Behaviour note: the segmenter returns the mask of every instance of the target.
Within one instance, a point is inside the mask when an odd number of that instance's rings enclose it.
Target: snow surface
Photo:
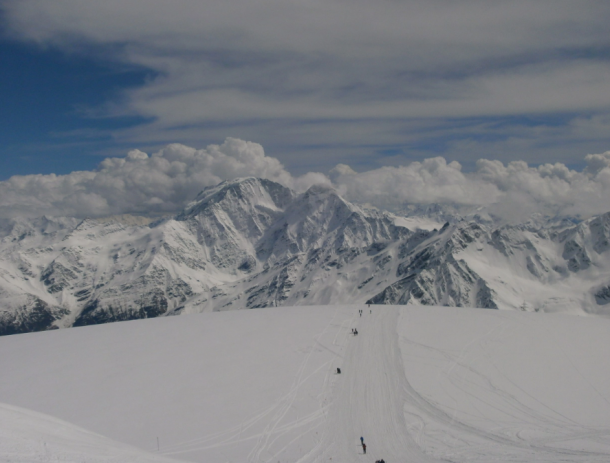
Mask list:
[[[387,462],[610,462],[610,371],[607,367],[607,354],[610,350],[610,319],[553,314],[438,307],[353,305],[276,308],[185,315],[0,337],[0,401],[9,405],[0,407],[0,461],[114,461],[96,459],[105,439],[58,420],[63,420],[132,447],[107,443],[108,451],[131,451],[140,457],[115,461],[154,461],[159,438],[159,456],[195,462],[372,462],[382,457]],[[368,445],[367,456],[362,454],[360,435]],[[69,450],[81,457],[59,457]]]
[[[400,216],[396,216],[394,221],[395,225],[400,226],[407,228],[411,230],[426,230],[431,231],[435,229],[440,229],[444,224],[444,222],[425,217],[414,216],[404,217]]]
[[[66,422],[43,414],[4,404],[0,404],[0,460],[15,463],[50,462],[109,463],[131,462],[136,463],[176,463],[177,460],[151,454],[125,444],[119,443]]]

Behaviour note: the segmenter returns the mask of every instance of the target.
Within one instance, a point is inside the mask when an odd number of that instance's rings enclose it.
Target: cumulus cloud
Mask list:
[[[456,162],[447,163],[443,157],[436,157],[420,162],[414,162],[407,166],[395,167],[384,167],[374,170],[358,174],[351,172],[344,165],[340,169],[342,174],[335,178],[335,182],[340,192],[348,198],[361,203],[367,203],[391,210],[396,210],[406,203],[425,204],[435,203],[478,204],[488,204],[496,200],[499,192],[492,184],[474,179],[462,173],[460,164]]]
[[[352,200],[399,212],[406,204],[442,204],[478,207],[508,221],[523,221],[534,213],[550,216],[586,217],[610,211],[610,151],[600,154],[593,154],[585,156],[586,168],[581,171],[573,170],[561,163],[545,164],[531,168],[525,161],[514,161],[505,165],[501,161],[481,159],[477,162],[475,171],[463,174],[460,163],[455,162],[447,163],[445,159],[440,157],[429,159],[402,167],[385,167],[357,174],[347,166],[342,165],[333,170],[333,178],[339,191]]]
[[[585,156],[586,167],[581,171],[573,170],[560,163],[529,166],[525,161],[515,161],[505,164],[496,160],[479,159],[473,172],[464,172],[458,162],[448,162],[440,156],[398,167],[387,166],[359,173],[346,164],[338,165],[327,174],[312,172],[296,177],[290,174],[277,159],[266,155],[261,145],[229,137],[222,145],[211,145],[204,149],[197,149],[179,144],[172,144],[150,155],[138,150],[132,150],[123,158],[109,158],[104,160],[95,171],[74,172],[67,175],[41,175],[15,176],[0,183],[0,217],[52,215],[84,217],[103,216],[126,213],[146,215],[175,214],[205,187],[215,185],[224,180],[253,176],[273,180],[300,192],[315,184],[333,185],[341,195],[353,202],[399,212],[407,205],[441,204],[479,208],[510,221],[524,220],[533,213],[555,216],[585,217],[610,211],[610,152]]]
[[[252,176],[269,179],[298,190],[304,190],[314,183],[329,183],[323,174],[312,173],[296,178],[286,171],[277,159],[266,156],[261,145],[229,137],[222,145],[212,145],[199,150],[180,144],[171,144],[150,156],[139,150],[132,150],[123,158],[106,158],[95,171],[84,171],[63,175],[40,175],[14,176],[0,183],[0,217],[54,215],[84,217],[95,217],[126,213],[149,215],[175,213],[195,197],[202,188],[235,178]]]

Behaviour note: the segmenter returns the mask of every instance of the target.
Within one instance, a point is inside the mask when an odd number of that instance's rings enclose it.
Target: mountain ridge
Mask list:
[[[544,224],[535,221],[517,225],[495,225],[487,219],[454,220],[436,228],[412,226],[418,221],[349,203],[329,186],[317,185],[300,194],[272,181],[248,177],[225,182],[205,189],[176,216],[156,220],[126,216],[82,220],[67,218],[12,219],[0,221],[0,335],[195,312],[276,306],[351,303],[439,305],[610,315],[610,212],[578,223]]]

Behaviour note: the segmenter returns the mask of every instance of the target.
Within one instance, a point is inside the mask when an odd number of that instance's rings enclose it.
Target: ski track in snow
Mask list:
[[[304,383],[305,379],[303,377],[304,372],[310,361],[312,349],[303,361],[296,375],[293,386],[289,394],[282,399],[278,405],[278,409],[272,419],[267,426],[262,436],[258,439],[257,444],[253,449],[248,456],[248,461],[252,461],[257,462],[262,460],[261,455],[270,453],[270,449],[277,439],[278,436],[274,436],[277,432],[278,425],[286,415],[291,407],[299,391],[300,386]],[[333,318],[330,323],[314,338],[314,342],[318,344],[323,335],[328,331],[335,318]],[[322,408],[313,414],[316,417],[323,415],[324,408]],[[326,368],[328,371],[332,367],[328,364],[322,364],[318,369]],[[299,421],[295,421],[292,426],[300,426]],[[275,458],[276,454],[272,454],[270,459]],[[337,311],[334,312],[336,317]]]
[[[445,351],[410,340],[403,336],[401,340],[407,345],[429,351],[444,358],[450,365],[441,372],[443,379],[453,387],[451,392],[458,391],[494,410],[500,410],[513,419],[514,430],[502,427],[502,423],[497,423],[494,430],[470,425],[467,420],[457,419],[455,411],[449,414],[449,409],[427,398],[418,392],[406,382],[409,398],[406,402],[407,413],[413,415],[420,425],[417,443],[425,447],[446,447],[441,451],[433,452],[444,461],[459,462],[519,461],[534,462],[610,462],[610,428],[604,428],[584,426],[548,406],[522,389],[497,369],[497,374],[538,405],[545,409],[546,413],[523,402],[521,398],[503,389],[497,388],[493,379],[476,369],[476,362],[465,362],[464,357],[468,347],[478,343],[482,348],[480,352],[495,366],[495,362],[485,351],[485,340],[494,331],[501,330],[506,322],[501,322],[486,333],[472,340],[455,357]],[[560,446],[578,439],[590,439],[604,446],[606,451],[576,450]],[[559,344],[554,343],[556,348],[561,351],[578,376],[584,380],[605,403],[609,402],[582,373]],[[432,441],[439,428],[444,428],[440,439],[443,445],[431,445],[421,439],[423,431],[432,425],[437,429],[428,436]],[[493,394],[494,400],[488,401],[476,395],[476,382],[483,383]],[[544,438],[523,438],[522,434],[533,429],[538,433],[551,435]],[[413,425],[411,429],[417,429],[418,425]],[[560,444],[556,447],[548,444]]]
[[[609,345],[607,321],[570,317],[465,309],[424,308],[408,306],[356,306],[328,307],[318,314],[298,343],[291,344],[290,358],[298,359],[289,372],[276,371],[281,393],[260,401],[260,408],[250,407],[251,416],[235,415],[229,426],[162,445],[162,456],[183,459],[187,461],[269,463],[370,463],[382,458],[388,463],[492,462],[537,463],[598,463],[610,461],[610,402],[604,386],[610,384],[607,373],[598,374]],[[24,337],[0,339],[0,346],[13,347],[7,352],[17,353]],[[61,461],[46,453],[46,444],[32,456],[32,462]],[[0,402],[16,387],[6,378],[0,382]],[[31,341],[59,339],[61,332],[27,335]],[[127,334],[131,331],[101,327],[87,329],[91,336],[104,331]],[[259,400],[244,378],[240,400],[252,393],[251,403]],[[556,369],[565,386],[545,377]],[[0,368],[9,371],[17,365],[0,359]],[[215,314],[207,314],[206,319],[212,334]],[[136,345],[145,353],[147,344],[142,336]],[[232,398],[218,391],[219,404]],[[147,322],[161,331],[162,320]],[[540,374],[541,385],[526,376]],[[269,328],[276,332],[284,326],[299,326],[277,324]],[[576,404],[573,408],[561,401],[573,399]],[[224,412],[221,404],[209,414]],[[368,446],[364,456],[360,435]],[[31,371],[20,377],[35,380]],[[300,318],[307,313],[292,308]],[[597,416],[588,417],[589,410],[597,410]],[[591,351],[597,357],[587,364]],[[359,335],[351,335],[352,328],[358,328]],[[142,462],[154,457],[141,455]],[[232,361],[233,357],[227,357],[220,364]],[[27,462],[23,455],[14,461]],[[259,314],[248,311],[250,318]],[[8,444],[0,442],[1,450]]]
[[[374,461],[382,458],[387,461],[432,462],[436,460],[423,454],[410,436],[400,404],[407,399],[406,389],[407,385],[396,330],[399,307],[387,307],[363,308],[362,317],[358,317],[354,326],[358,331],[358,335],[350,335],[347,351],[341,367],[342,372],[334,386],[327,420],[322,438],[317,446],[300,459],[296,463]],[[363,436],[368,451],[365,456],[360,441]]]
[[[344,312],[335,307],[333,319],[312,339],[312,344],[295,375],[291,389],[273,405],[255,416],[225,431],[164,448],[163,455],[178,455],[199,450],[204,450],[252,440],[256,441],[247,458],[247,462],[273,461],[292,444],[324,423],[327,414],[329,397],[332,387],[332,377],[338,363],[334,360],[318,365],[311,365],[311,358],[316,346],[328,351],[338,358],[343,355],[338,351],[345,347],[348,334],[354,325],[355,315],[338,321]],[[285,419],[306,382],[324,370],[325,374],[322,392],[318,398],[320,405],[319,409],[291,421]],[[243,437],[243,435],[261,423],[265,423],[263,431]],[[277,448],[278,440],[290,433],[290,441]]]

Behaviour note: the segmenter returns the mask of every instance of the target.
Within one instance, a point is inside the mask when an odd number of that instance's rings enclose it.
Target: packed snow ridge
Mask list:
[[[499,225],[475,214],[466,219],[440,223],[414,216],[404,217],[351,204],[330,187],[316,185],[300,195],[271,180],[242,178],[207,188],[176,217],[155,220],[126,216],[80,220],[69,218],[8,219],[0,222],[0,335],[178,314],[278,306],[355,303],[436,305],[551,312],[558,311],[610,315],[610,213],[578,223]]]

